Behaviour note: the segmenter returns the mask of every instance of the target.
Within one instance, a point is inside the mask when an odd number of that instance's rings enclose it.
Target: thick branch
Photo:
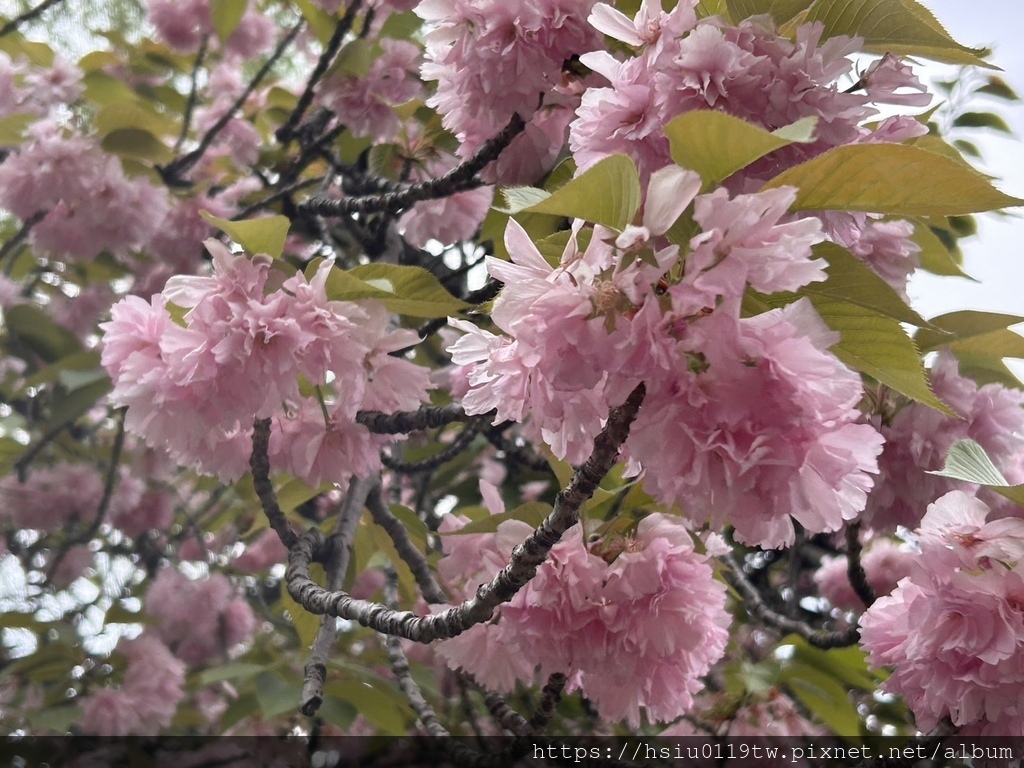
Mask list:
[[[254,486],[262,507],[272,527],[278,535],[282,543],[290,550],[297,544],[298,538],[280,507],[272,484],[269,478],[270,467],[268,454],[271,420],[265,419],[255,421],[253,435],[253,450],[249,460]]]
[[[776,612],[768,606],[756,588],[743,574],[742,567],[731,554],[721,558],[728,567],[724,574],[729,584],[740,593],[744,600],[744,608],[752,615],[769,625],[785,631],[797,634],[813,646],[824,649],[855,645],[859,639],[859,629],[854,627],[841,631],[831,631],[815,630],[807,624]]]
[[[387,414],[373,411],[364,411],[357,414],[356,421],[365,426],[374,434],[405,434],[415,431],[437,428],[453,423],[471,421],[479,417],[465,413],[461,406],[453,404],[446,406],[430,406],[421,408],[417,411]]]
[[[383,212],[397,213],[420,201],[444,197],[483,185],[475,176],[499,155],[526,126],[523,120],[517,113],[499,134],[489,141],[470,159],[440,177],[408,187],[400,191],[374,195],[337,199],[313,197],[298,206],[300,213],[308,215],[337,216]]]
[[[567,682],[566,675],[559,673],[550,675],[542,691],[541,699],[533,716],[528,723],[533,731],[543,730],[551,720],[561,699],[564,688]]]
[[[412,613],[391,610],[377,603],[354,599],[342,591],[328,592],[311,579],[310,564],[315,557],[322,556],[325,542],[322,534],[316,529],[308,530],[291,550],[286,578],[290,595],[311,613],[332,615],[352,620],[380,632],[423,643],[458,636],[472,626],[489,620],[498,606],[512,599],[522,587],[532,579],[552,548],[579,518],[579,510],[614,464],[644,397],[645,389],[641,383],[622,406],[612,409],[606,426],[596,439],[592,455],[574,474],[568,486],[558,494],[552,513],[522,544],[516,547],[507,566],[487,584],[480,587],[475,597],[441,613],[422,617]]]

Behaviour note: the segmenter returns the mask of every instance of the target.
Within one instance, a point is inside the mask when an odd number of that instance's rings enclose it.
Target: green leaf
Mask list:
[[[293,0],[321,44],[326,45],[331,38],[338,23],[337,17],[328,14],[309,0]]]
[[[946,245],[927,221],[920,219],[914,221],[914,234],[910,237],[921,249],[919,257],[922,268],[934,274],[946,276],[968,277],[961,267],[959,252],[952,252]]]
[[[1014,502],[1024,508],[1024,485],[1010,485],[980,444],[968,437],[957,441],[951,446],[942,470],[927,472],[931,474],[958,480],[984,485]]]
[[[339,51],[329,71],[340,76],[365,77],[368,73],[375,57],[380,53],[373,44],[362,38],[356,38],[345,44]]]
[[[967,128],[988,128],[1008,134],[1012,135],[1013,131],[1005,120],[997,114],[986,112],[972,112],[974,111],[961,114],[954,119],[953,124],[956,127]]]
[[[325,687],[325,695],[349,702],[373,725],[377,728],[380,735],[396,736],[405,734],[408,727],[408,707],[401,693],[382,681],[349,680],[342,682],[329,683]]]
[[[486,533],[492,533],[496,531],[501,523],[507,520],[516,520],[524,522],[534,528],[538,527],[552,511],[551,506],[540,502],[529,502],[509,511],[495,515],[490,515],[479,520],[469,523],[461,529],[452,532],[446,535],[460,535]]]
[[[641,192],[639,177],[632,159],[624,155],[613,155],[602,160],[552,193],[532,188],[517,188],[504,190],[509,213],[527,212],[576,218],[605,225],[620,230],[632,222],[640,206]]]
[[[946,347],[956,352],[961,351],[981,353],[1000,358],[1007,357],[1024,358],[1024,338],[1010,330],[1009,326],[1024,322],[1024,317],[1012,315],[965,310],[946,314],[933,318],[930,323],[934,330],[923,329],[916,334],[915,340],[923,353]]]
[[[942,470],[928,471],[929,474],[985,485],[1006,487],[1008,484],[1005,478],[991,460],[982,446],[972,439],[967,438],[956,441],[950,448]]]
[[[331,270],[326,283],[327,296],[333,300],[354,301],[367,298],[380,300],[390,311],[412,317],[425,318],[445,317],[462,311],[472,306],[451,295],[431,273],[419,267],[382,264],[368,264],[346,271],[335,268]],[[321,261],[315,260],[306,268],[307,279],[314,274]]]
[[[5,311],[4,317],[9,335],[28,345],[31,351],[47,362],[55,362],[61,358],[81,351],[80,342],[71,332],[56,323],[40,309],[32,305],[24,304],[11,307]]]
[[[288,711],[297,710],[301,699],[302,691],[302,684],[297,682],[287,682],[277,675],[270,672],[265,672],[256,679],[256,696],[264,720],[269,720]]]
[[[819,21],[825,24],[824,39],[840,35],[859,36],[865,39],[863,50],[879,54],[890,52],[897,55],[916,55],[947,63],[990,67],[980,56],[984,54],[983,50],[969,48],[958,43],[946,32],[929,10],[915,0],[818,0],[805,19],[805,23]]]
[[[76,420],[90,410],[96,403],[107,395],[113,388],[112,382],[104,374],[101,379],[97,380],[92,383],[70,391],[66,391],[59,387],[55,393],[48,423],[49,427],[56,427],[64,423]]]
[[[102,148],[106,151],[120,156],[139,160],[148,161],[154,164],[165,164],[174,158],[174,153],[153,134],[146,130],[131,128],[113,130],[102,139]]]
[[[846,364],[910,398],[950,415],[956,415],[931,390],[917,349],[898,321],[874,311],[854,304],[815,297],[810,299],[827,325],[841,334],[841,341],[829,350]]]
[[[220,681],[246,679],[260,674],[265,671],[266,665],[240,662],[234,662],[225,665],[215,667],[202,671],[199,677],[201,685],[206,686]]]
[[[213,25],[218,37],[222,41],[227,41],[238,25],[246,11],[248,0],[210,0],[210,9]]]
[[[293,478],[277,491],[277,496],[279,505],[283,512],[288,513],[307,501],[335,487],[333,483],[324,483],[318,488],[312,488],[299,478]]]
[[[817,120],[812,117],[774,133],[725,113],[708,110],[694,110],[677,117],[665,126],[664,131],[669,140],[672,159],[677,165],[697,172],[708,186],[717,183],[764,156],[795,141],[809,141]]]
[[[1006,195],[994,188],[983,175],[963,164],[920,148],[893,144],[839,146],[778,175],[762,188],[767,189],[788,185],[800,188],[792,210],[850,210],[910,216],[954,216],[1024,204],[1024,200]]]
[[[156,136],[166,135],[174,126],[173,121],[138,101],[134,101],[127,103],[119,103],[106,105],[98,112],[93,121],[98,135],[105,136],[117,130],[128,129],[135,129],[145,131]]]
[[[82,718],[82,710],[78,704],[64,704],[66,705],[51,706],[37,710],[31,710],[23,713],[26,720],[32,724],[35,729],[43,731],[51,731],[59,733],[66,733],[71,725]]]
[[[880,315],[918,326],[927,324],[919,314],[909,307],[896,291],[876,273],[841,246],[826,242],[813,247],[814,255],[826,259],[829,265],[827,269],[828,279],[823,282],[808,284],[797,293],[821,300],[849,303],[869,310]]]
[[[813,4],[813,0],[725,0],[731,19],[736,23],[756,15],[769,14],[779,27]]]
[[[224,232],[251,254],[267,254],[278,259],[283,251],[290,223],[289,219],[280,215],[237,221],[232,221],[219,218],[206,211],[201,211],[201,216],[208,222]]]
[[[1003,78],[994,75],[988,77],[985,85],[978,88],[974,93],[988,95],[1008,101],[1019,101],[1020,97],[1016,92]]]
[[[38,121],[38,115],[29,113],[15,113],[6,116],[0,119],[0,146],[18,146],[23,140],[23,135],[25,130],[31,125]]]

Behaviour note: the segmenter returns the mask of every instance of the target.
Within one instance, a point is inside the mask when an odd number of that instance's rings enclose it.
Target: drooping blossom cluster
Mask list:
[[[173,0],[147,0],[146,5],[149,20],[155,27],[158,35],[170,48],[179,53],[195,53],[204,39],[211,40],[215,46],[218,40],[215,30],[212,11],[209,0],[187,0],[180,2]],[[253,58],[266,51],[273,43],[274,24],[271,19],[252,8],[247,8],[232,33],[224,44],[225,54],[240,59]]]
[[[882,439],[872,427],[858,423],[861,379],[826,350],[840,339],[830,332],[806,300],[750,318],[739,317],[740,298],[747,285],[766,293],[792,289],[823,278],[822,264],[811,259],[811,246],[822,238],[817,219],[783,220],[794,191],[786,188],[732,198],[723,190],[694,197],[700,185],[696,174],[669,165],[652,175],[641,226],[629,226],[620,234],[598,225],[582,253],[571,238],[558,268],[551,268],[517,223],[509,222],[505,240],[513,263],[490,259],[488,269],[507,286],[494,305],[492,320],[510,337],[498,337],[455,320],[468,334],[451,347],[455,364],[472,365],[464,407],[472,414],[497,409],[497,420],[530,418],[527,431],[546,442],[558,456],[582,462],[608,411],[642,381],[648,394],[625,447],[636,471],[645,470],[645,485],[665,504],[678,504],[694,521],[731,522],[741,540],[776,548],[793,541],[792,517],[812,531],[833,531],[864,509]],[[680,279],[672,285],[665,278],[679,262],[679,249],[659,238],[691,202],[701,231],[691,239]]]
[[[90,693],[81,703],[83,715],[78,725],[86,735],[110,736],[152,735],[169,726],[180,701],[184,698],[185,664],[173,655],[164,643],[151,634],[145,633],[136,639],[119,644],[119,649],[129,660],[122,685],[118,688],[103,688]]]
[[[170,567],[161,570],[151,584],[145,603],[146,612],[156,620],[155,633],[187,665],[199,665],[215,660],[228,658],[235,647],[250,640],[256,628],[256,619],[248,602],[236,592],[228,579],[222,574],[213,574],[204,579],[192,580]]]
[[[641,707],[651,721],[669,722],[687,711],[703,684],[700,680],[725,652],[730,618],[725,609],[725,584],[714,579],[709,557],[696,553],[690,533],[678,518],[653,513],[640,521],[635,532],[624,539],[608,539],[586,546],[579,525],[568,530],[533,580],[501,610],[499,620],[477,626],[437,648],[452,668],[463,668],[486,686],[508,691],[518,682],[533,683],[538,667],[542,674],[563,673],[569,678],[568,690],[582,690],[604,719],[639,725]],[[515,521],[502,522],[495,534],[457,534],[460,523],[450,516],[444,522],[446,556],[439,564],[439,575],[462,596],[470,598],[479,584],[506,563],[513,547],[532,531],[528,525]]]
[[[415,332],[389,330],[386,309],[375,301],[341,302],[328,300],[325,287],[332,262],[323,262],[310,282],[300,272],[283,281],[268,257],[233,256],[224,245],[212,240],[206,243],[214,258],[212,277],[175,277],[148,302],[129,296],[113,307],[111,321],[106,324],[102,361],[114,383],[113,400],[128,407],[125,425],[154,447],[165,447],[181,464],[196,464],[204,471],[231,482],[248,470],[253,419],[273,418],[270,464],[316,486],[325,481],[342,482],[353,474],[365,476],[380,466],[378,453],[385,441],[354,421],[358,410],[398,411],[416,408],[426,397],[429,372],[388,353],[416,342]],[[181,325],[172,320],[171,305],[187,310]],[[315,390],[311,395],[300,392],[300,376]]]
[[[893,672],[884,685],[887,691],[901,695],[913,712],[918,729],[927,733],[948,717],[963,735],[1023,736],[1020,714],[1024,708],[1024,519],[1008,518],[987,522],[988,506],[961,491],[952,491],[930,505],[916,533],[921,550],[908,577],[902,579],[892,595],[878,599],[861,618],[861,644],[873,666],[892,666]]]
[[[3,511],[2,516],[11,519],[16,527],[25,529],[52,530],[80,521],[91,523],[96,517],[103,494],[104,480],[96,468],[87,464],[62,462],[49,466],[36,466],[22,482],[15,474],[5,477],[0,483],[0,499]]]
[[[156,232],[168,209],[166,194],[144,178],[127,178],[117,158],[102,151],[95,141],[75,136],[66,136],[56,123],[44,121],[31,127],[31,139],[9,155],[0,166],[0,205],[24,221],[39,217],[30,234],[30,242],[41,253],[59,258],[87,261],[106,251],[120,257],[147,242]]]
[[[926,507],[948,491],[955,489],[975,489],[971,484],[927,473],[943,467],[950,447],[958,440],[968,438],[978,442],[1011,484],[1024,482],[1024,393],[994,382],[980,387],[972,380],[959,374],[956,358],[950,352],[942,351],[937,355],[931,370],[931,388],[959,417],[951,416],[919,403],[908,403],[897,412],[890,423],[880,428],[887,442],[879,460],[880,478],[864,515],[865,522],[879,531],[893,531],[897,525],[916,527]]]

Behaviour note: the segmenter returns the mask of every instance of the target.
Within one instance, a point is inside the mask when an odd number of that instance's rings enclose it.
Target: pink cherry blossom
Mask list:
[[[894,670],[884,685],[888,691],[902,695],[914,714],[917,728],[926,733],[947,717],[967,733],[1018,734],[1024,684],[1024,624],[1024,584],[1019,557],[1024,553],[1024,520],[1010,520],[985,523],[986,506],[959,492],[952,492],[932,504],[918,532],[921,549],[910,575],[902,580],[891,596],[878,599],[861,618],[861,641],[872,667],[890,666]]]
[[[639,725],[641,707],[652,720],[667,722],[688,711],[707,671],[724,654],[729,621],[722,582],[714,581],[707,557],[695,554],[690,534],[677,519],[655,513],[641,520],[634,536],[585,548],[579,527],[570,529],[526,588],[501,610],[500,622],[479,626],[438,648],[452,667],[462,667],[489,686],[509,690],[516,681],[532,682],[537,664],[544,675],[560,671],[570,677],[569,689],[581,689],[605,719]],[[504,565],[513,545],[530,531],[526,525],[506,520],[495,535],[446,536],[453,549],[439,565],[441,576],[470,592],[485,575]]]

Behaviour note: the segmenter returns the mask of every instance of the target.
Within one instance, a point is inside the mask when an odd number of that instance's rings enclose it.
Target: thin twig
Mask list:
[[[47,211],[39,211],[24,221],[20,229],[0,247],[0,261],[7,257],[22,241],[26,239],[33,227],[45,217]],[[13,259],[5,269],[5,273],[9,274],[10,268],[13,264]]]
[[[398,460],[385,455],[380,456],[382,463],[390,470],[404,474],[413,474],[432,471],[440,467],[460,454],[469,446],[480,431],[482,424],[478,421],[470,421],[459,435],[448,445],[442,450],[426,459],[415,462],[407,462]]]
[[[554,714],[561,699],[567,680],[566,675],[559,673],[551,674],[542,690],[541,699],[533,716],[528,723],[533,731],[543,730],[547,726]]]
[[[579,511],[617,460],[620,447],[626,439],[645,395],[645,387],[641,383],[621,406],[612,409],[605,427],[597,437],[590,457],[574,474],[567,487],[557,495],[552,512],[525,541],[514,549],[509,563],[487,584],[481,586],[473,598],[438,614],[419,616],[411,612],[395,611],[375,602],[354,599],[343,591],[328,591],[316,584],[311,577],[310,564],[315,557],[322,557],[325,546],[323,534],[315,528],[305,532],[291,549],[286,577],[289,595],[313,614],[327,614],[352,620],[382,633],[399,636],[421,643],[458,636],[471,627],[490,620],[498,606],[509,601],[533,578],[551,550],[567,530],[579,520]]]
[[[870,607],[876,599],[875,591],[868,581],[861,559],[863,549],[859,536],[861,528],[860,523],[853,523],[848,526],[846,530],[847,558],[847,575],[853,590],[866,607]]]
[[[51,7],[56,5],[63,0],[44,0],[44,2],[9,21],[0,30],[0,38],[14,31],[21,23],[32,20],[43,13]]]
[[[334,59],[346,35],[350,31],[360,4],[360,0],[353,0],[340,20],[317,62],[295,107],[284,124],[277,130],[275,136],[283,145],[290,141],[295,130],[309,106],[312,102],[316,85],[323,76]]]
[[[746,577],[740,565],[731,554],[723,556],[721,560],[728,566],[724,574],[728,583],[744,597],[744,608],[752,615],[768,624],[784,631],[797,634],[813,646],[824,649],[855,645],[859,640],[859,629],[855,627],[840,631],[815,630],[806,623],[781,614],[770,608],[756,588]]]
[[[329,556],[325,565],[329,589],[336,590],[342,587],[351,555],[351,548],[367,497],[374,487],[379,487],[379,479],[352,479],[339,510],[334,532],[328,541]],[[327,660],[334,645],[337,633],[337,621],[334,617],[324,615],[308,659],[304,669],[304,683],[300,703],[300,711],[307,716],[313,716],[322,704],[327,667]]]
[[[179,154],[187,139],[193,113],[198,100],[198,73],[206,53],[210,35],[204,35],[197,53],[191,73],[191,80],[190,89],[183,115],[181,130],[174,147],[174,153]]]
[[[405,527],[391,512],[384,502],[379,484],[369,494],[366,501],[367,507],[375,523],[386,531],[391,539],[399,556],[409,567],[426,601],[433,604],[447,603],[449,599],[445,592],[435,579],[426,558],[412,542]]]
[[[243,91],[227,110],[202,137],[196,149],[174,160],[162,169],[162,176],[170,183],[181,183],[181,175],[193,167],[202,157],[222,130],[226,127],[237,111],[243,107],[245,103],[283,54],[286,49],[298,34],[305,22],[301,18],[284,37],[264,64],[254,76]]]
[[[498,156],[525,127],[525,121],[516,113],[507,126],[496,136],[484,144],[473,157],[440,177],[410,186],[400,191],[366,196],[337,199],[312,197],[298,206],[300,213],[306,215],[343,216],[355,213],[362,214],[380,212],[397,213],[420,201],[444,197],[483,185],[476,175]]]
[[[262,507],[272,527],[277,533],[284,546],[290,550],[297,544],[298,538],[280,507],[269,476],[270,468],[268,454],[271,422],[269,418],[255,421],[252,440],[253,446],[250,463],[254,486]]]
[[[533,453],[525,447],[517,445],[514,441],[504,436],[503,430],[507,428],[504,424],[489,428],[484,433],[485,437],[494,447],[503,452],[514,462],[532,470],[540,472],[553,473],[550,463],[545,459]]]

